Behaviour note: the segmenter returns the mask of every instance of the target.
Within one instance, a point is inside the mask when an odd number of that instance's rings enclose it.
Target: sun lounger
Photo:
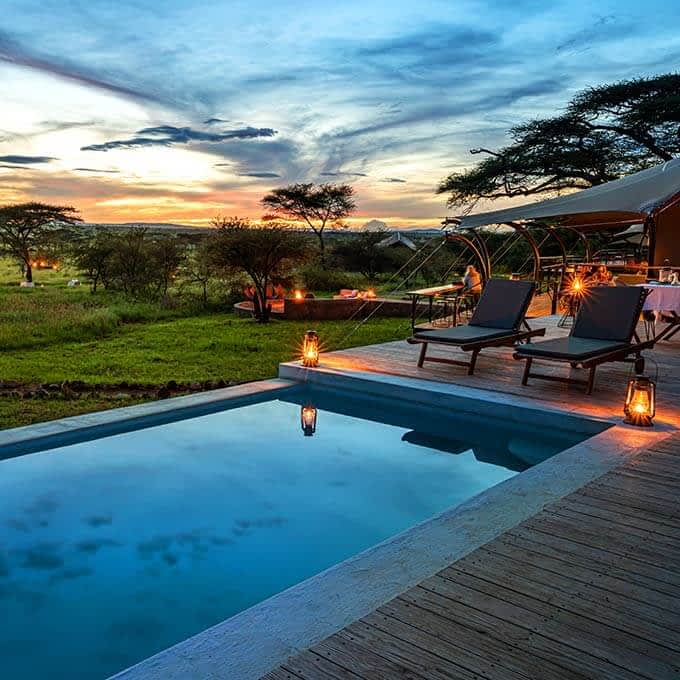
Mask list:
[[[522,382],[526,386],[530,377],[561,382],[586,385],[586,394],[592,393],[597,366],[603,363],[618,361],[633,362],[640,373],[644,370],[644,359],[641,354],[642,350],[653,347],[653,340],[642,342],[635,331],[647,292],[644,287],[596,287],[588,290],[584,297],[579,311],[569,336],[552,339],[517,348],[513,358],[526,361]],[[571,367],[589,369],[589,375],[587,380],[531,372],[533,360],[568,363]]]
[[[474,373],[477,357],[484,348],[502,346],[512,346],[522,341],[529,342],[532,337],[545,335],[545,328],[531,330],[525,320],[525,315],[531,301],[535,288],[535,283],[527,281],[513,281],[502,279],[491,279],[486,285],[468,325],[441,329],[429,328],[417,329],[408,340],[409,343],[422,345],[418,362],[420,368],[425,361],[450,364],[467,367],[469,376]],[[438,344],[454,346],[471,353],[470,362],[437,357],[426,357],[428,344]]]

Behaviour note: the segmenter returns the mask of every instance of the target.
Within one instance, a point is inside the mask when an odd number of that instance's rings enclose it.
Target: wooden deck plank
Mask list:
[[[353,643],[359,643],[383,657],[406,668],[411,672],[432,680],[446,680],[451,677],[460,680],[473,680],[481,676],[467,669],[431,652],[428,647],[418,646],[412,644],[402,637],[395,637],[392,633],[392,626],[388,631],[385,626],[378,628],[362,620],[339,632],[338,637]],[[514,675],[511,680],[524,680]],[[489,677],[484,674],[480,677]]]
[[[620,531],[644,531],[662,541],[668,540],[677,544],[680,539],[680,526],[669,525],[656,521],[653,516],[648,514],[644,516],[640,515],[623,513],[609,506],[602,507],[583,501],[583,497],[566,499],[560,506],[546,510],[557,515],[570,515],[579,518],[583,521],[599,520],[607,522],[614,526],[618,527]]]
[[[637,635],[646,631],[653,634],[658,643],[670,648],[680,650],[680,609],[671,612],[651,606],[644,602],[631,600],[616,593],[592,585],[555,571],[545,569],[544,563],[536,565],[528,561],[493,552],[493,542],[485,549],[481,549],[469,558],[456,563],[455,568],[473,576],[497,583],[501,580],[503,584],[525,594],[569,611],[602,621],[609,626]]]
[[[540,531],[527,526],[522,526],[505,533],[505,537],[524,537],[529,538],[535,543],[543,545],[556,547],[564,552],[579,555],[584,559],[598,563],[608,570],[618,568],[634,575],[636,579],[647,584],[651,588],[676,597],[680,592],[680,583],[674,580],[675,574],[650,564],[643,559],[639,559],[634,556],[627,556],[604,550],[598,546],[555,535],[549,532]]]
[[[590,677],[601,677],[610,680],[639,680],[639,676],[623,668],[610,664],[595,656],[581,651],[563,640],[557,640],[551,635],[542,635],[543,619],[517,609],[514,613],[519,613],[522,618],[509,620],[472,605],[421,586],[417,587],[399,597],[410,604],[438,613],[447,618],[453,616],[449,613],[459,611],[461,603],[466,606],[461,613],[483,633],[482,639],[489,637],[500,637],[509,641],[526,654],[531,654],[541,659],[555,661],[569,670]],[[478,604],[476,595],[470,592],[468,600]],[[526,625],[528,621],[537,622],[539,618],[541,625],[537,626]]]
[[[592,560],[562,553],[556,553],[542,545],[518,539],[509,542],[505,537],[486,546],[485,551],[513,559],[525,570],[539,569],[579,583],[589,592],[595,590],[598,594],[594,597],[605,597],[617,608],[633,610],[637,616],[643,616],[655,622],[658,618],[658,612],[680,616],[680,592],[677,597],[649,587],[636,574],[619,569],[611,569]]]
[[[676,669],[658,657],[664,653],[650,643],[582,616],[577,616],[528,596],[503,585],[488,582],[450,567],[445,573],[426,580],[420,586],[447,598],[465,602],[508,622],[513,621],[533,632],[540,630],[540,636],[572,648],[572,653],[592,656],[609,665],[620,665],[619,674],[623,678],[623,671],[634,671],[636,677],[647,677],[651,680],[674,673]]]
[[[522,649],[505,639],[499,639],[481,629],[479,622],[470,618],[469,613],[462,605],[449,611],[451,617],[444,618],[429,610],[415,606],[398,598],[361,620],[377,625],[376,619],[382,620],[382,626],[397,636],[413,642],[418,646],[424,645],[429,650],[471,668],[478,668],[479,662],[469,657],[480,657],[509,678],[514,673],[533,679],[543,671],[547,677],[559,680],[577,680],[584,677],[548,660],[527,655]],[[480,645],[480,638],[485,644]]]

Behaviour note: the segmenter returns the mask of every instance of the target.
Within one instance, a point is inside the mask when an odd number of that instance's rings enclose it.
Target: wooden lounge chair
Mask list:
[[[566,337],[556,338],[517,348],[513,358],[526,361],[521,385],[527,385],[529,377],[585,385],[587,395],[592,393],[597,366],[603,363],[618,361],[635,363],[636,370],[641,373],[644,369],[644,359],[641,355],[642,350],[653,347],[654,340],[642,342],[635,331],[648,291],[642,287],[596,287],[588,290],[584,297],[570,334]],[[571,367],[589,369],[589,375],[587,380],[531,372],[533,360],[568,363]]]
[[[513,281],[502,279],[490,279],[486,285],[470,321],[467,325],[441,329],[429,328],[417,329],[407,341],[412,344],[422,344],[418,364],[420,368],[425,361],[450,364],[467,367],[469,376],[474,373],[477,357],[483,348],[502,346],[512,346],[522,341],[529,341],[531,337],[545,335],[545,328],[531,330],[524,318],[535,289],[534,281]],[[450,359],[426,356],[428,344],[439,344],[455,346],[471,353],[470,362]],[[525,330],[521,330],[521,325],[525,325]]]

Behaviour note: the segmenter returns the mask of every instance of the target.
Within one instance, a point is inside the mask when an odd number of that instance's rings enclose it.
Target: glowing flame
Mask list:
[[[301,300],[303,299],[303,295],[302,291],[296,289],[294,292],[294,299],[297,300]]]

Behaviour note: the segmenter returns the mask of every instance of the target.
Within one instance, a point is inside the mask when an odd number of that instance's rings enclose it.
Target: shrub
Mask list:
[[[354,283],[352,279],[346,272],[336,269],[323,269],[318,265],[305,267],[301,270],[300,274],[305,286],[308,290],[323,291],[336,291],[342,288],[352,287]]]

